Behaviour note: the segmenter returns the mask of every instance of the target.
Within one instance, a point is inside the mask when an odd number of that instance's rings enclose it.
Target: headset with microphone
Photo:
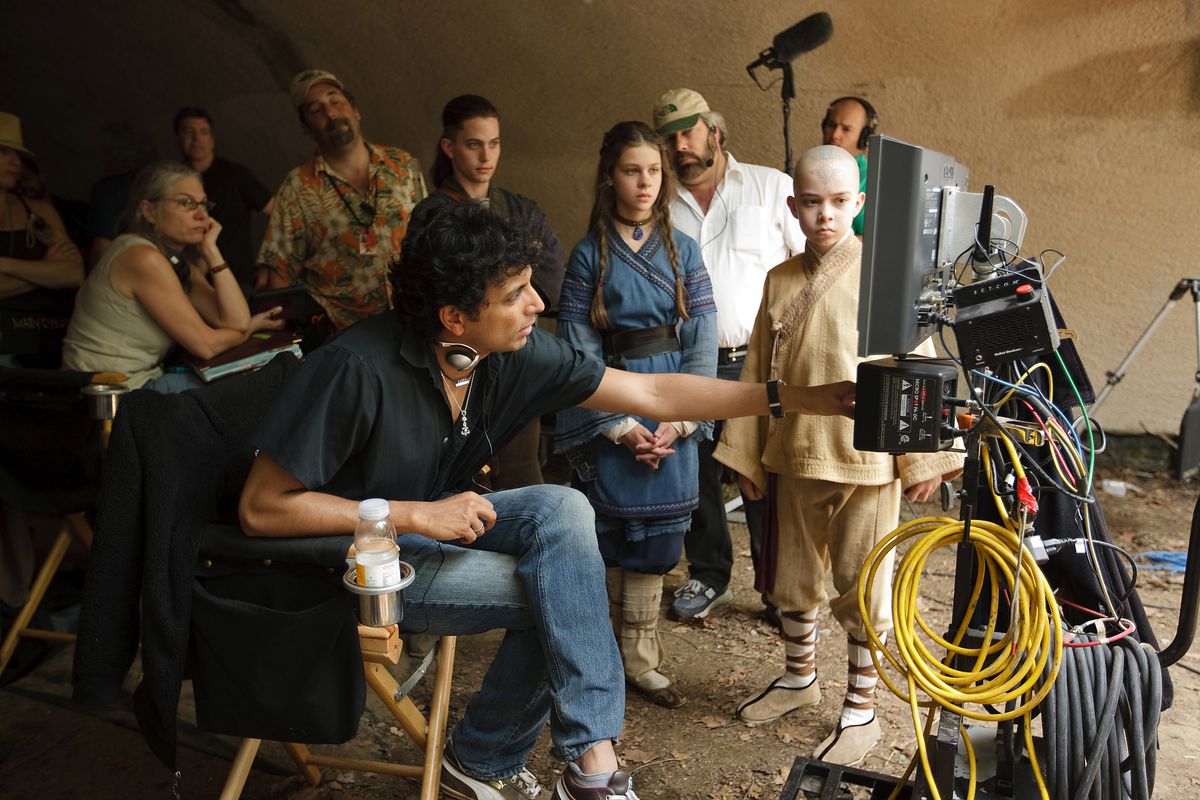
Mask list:
[[[857,102],[864,110],[867,116],[867,122],[860,133],[856,149],[866,150],[869,136],[876,132],[879,122],[879,118],[874,108],[869,101],[861,97],[855,96],[844,96],[831,101],[821,124],[823,129],[827,124],[832,124],[831,115],[835,106],[840,103],[847,101]]]
[[[710,127],[708,135],[708,139],[712,142],[710,149],[715,150],[717,145],[716,133],[721,129],[714,127]],[[706,167],[712,167],[714,163],[714,159],[710,157],[704,161]]]

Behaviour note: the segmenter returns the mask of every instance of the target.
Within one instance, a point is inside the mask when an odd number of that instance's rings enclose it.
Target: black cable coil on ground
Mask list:
[[[1159,659],[1155,651],[1127,637],[1107,644],[1064,648],[1060,675],[1041,707],[1046,783],[1052,797],[1062,800],[1149,800],[1153,793],[1162,689]]]

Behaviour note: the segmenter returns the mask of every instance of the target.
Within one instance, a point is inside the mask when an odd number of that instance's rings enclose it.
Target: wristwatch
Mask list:
[[[784,412],[779,394],[779,388],[784,382],[778,379],[774,379],[766,382],[766,388],[768,400],[768,407],[773,418],[780,419],[784,417]]]

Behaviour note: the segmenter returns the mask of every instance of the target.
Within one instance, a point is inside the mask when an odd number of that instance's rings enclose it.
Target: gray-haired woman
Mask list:
[[[104,254],[80,290],[63,346],[63,366],[68,369],[124,373],[131,388],[142,386],[165,392],[182,391],[200,384],[193,375],[163,374],[162,361],[176,344],[198,359],[209,359],[247,340],[256,331],[282,327],[278,307],[252,316],[244,296],[216,244],[221,227],[208,213],[210,208],[199,175],[182,163],[162,161],[148,165],[137,176],[119,236]]]

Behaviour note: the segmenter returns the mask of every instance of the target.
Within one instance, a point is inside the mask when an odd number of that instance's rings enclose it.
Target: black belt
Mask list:
[[[745,345],[742,346],[721,348],[718,349],[718,364],[732,364],[744,361],[748,351],[748,347]]]
[[[603,344],[605,356],[608,361],[643,358],[659,354],[680,351],[680,346],[674,324],[669,324],[639,329],[629,329],[603,334]]]

